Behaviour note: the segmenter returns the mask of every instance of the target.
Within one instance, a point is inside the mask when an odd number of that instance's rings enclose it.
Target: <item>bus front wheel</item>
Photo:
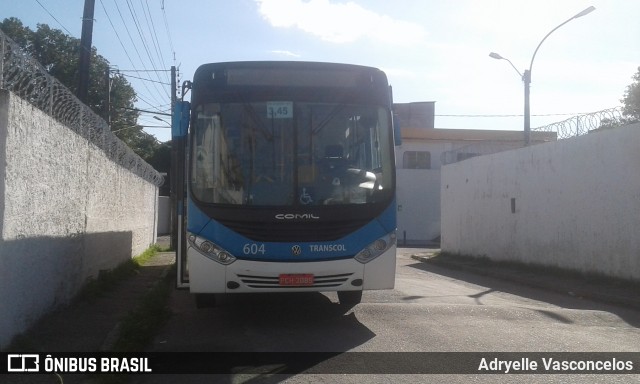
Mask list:
[[[360,303],[362,298],[362,290],[356,291],[337,291],[339,302],[341,305],[350,306],[354,306]]]

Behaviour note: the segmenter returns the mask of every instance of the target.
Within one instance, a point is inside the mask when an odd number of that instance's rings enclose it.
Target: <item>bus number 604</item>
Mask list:
[[[248,243],[243,245],[243,253],[246,255],[255,255],[259,253],[263,255],[265,254],[265,244]]]

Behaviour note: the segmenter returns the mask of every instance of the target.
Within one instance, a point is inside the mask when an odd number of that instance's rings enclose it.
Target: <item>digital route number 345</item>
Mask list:
[[[293,118],[293,102],[267,102],[267,118],[276,119],[289,119]]]

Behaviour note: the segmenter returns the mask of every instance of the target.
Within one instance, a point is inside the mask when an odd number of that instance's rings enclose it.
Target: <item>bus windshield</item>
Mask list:
[[[389,198],[392,193],[392,140],[390,116],[385,108],[376,106],[286,101],[275,100],[247,103],[202,103],[194,106],[193,135],[191,146],[191,191],[198,201],[211,204],[272,206],[364,204]]]

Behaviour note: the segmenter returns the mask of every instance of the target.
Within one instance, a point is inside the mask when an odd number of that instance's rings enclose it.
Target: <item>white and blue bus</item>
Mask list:
[[[178,171],[177,214],[178,225],[177,255],[178,287],[189,288],[199,306],[212,305],[216,293],[337,291],[340,303],[352,305],[360,302],[363,290],[393,289],[396,264],[396,223],[394,138],[391,89],[384,73],[376,68],[344,64],[301,62],[227,62],[201,65],[196,71],[192,82],[186,84],[191,90],[191,102],[180,101],[175,104],[172,122],[173,158]]]

